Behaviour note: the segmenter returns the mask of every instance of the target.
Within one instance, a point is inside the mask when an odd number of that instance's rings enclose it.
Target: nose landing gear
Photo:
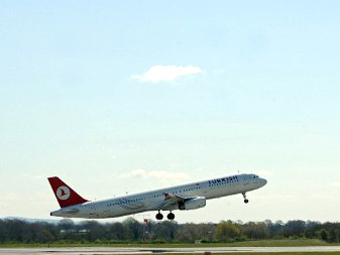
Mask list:
[[[246,198],[246,194],[244,191],[242,194],[244,198],[244,203],[248,204],[247,203],[250,201]]]

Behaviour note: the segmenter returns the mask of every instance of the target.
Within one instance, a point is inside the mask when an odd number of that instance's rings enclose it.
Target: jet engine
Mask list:
[[[205,206],[206,204],[206,199],[203,197],[194,197],[196,198],[189,199],[185,201],[180,203],[179,205],[179,209],[182,210],[191,210],[200,208]]]

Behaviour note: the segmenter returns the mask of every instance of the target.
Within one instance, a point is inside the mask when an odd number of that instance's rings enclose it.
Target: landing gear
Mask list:
[[[246,195],[247,194],[243,193],[242,194],[244,198],[244,203],[246,203],[246,205],[249,201],[246,197]]]
[[[174,220],[175,216],[171,211],[167,216],[168,220]]]
[[[167,219],[170,220],[174,220],[175,219],[175,215],[171,212],[167,215]],[[163,218],[163,214],[159,212],[156,214],[156,219],[158,220],[162,220]]]
[[[163,213],[162,215],[159,211],[156,215],[156,219],[158,220],[162,220],[163,218]]]

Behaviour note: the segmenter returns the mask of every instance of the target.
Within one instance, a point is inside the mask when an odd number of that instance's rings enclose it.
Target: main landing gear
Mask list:
[[[167,215],[167,219],[170,220],[174,220],[175,219],[175,215],[171,212]],[[163,214],[159,212],[156,214],[156,219],[158,220],[162,220],[163,218]]]
[[[163,213],[162,215],[159,211],[156,215],[156,219],[158,220],[162,220],[163,218]]]
[[[246,193],[242,193],[242,194],[244,198],[244,203],[246,203],[246,205],[249,201],[246,197]]]
[[[167,216],[168,220],[174,220],[175,216],[171,211]]]

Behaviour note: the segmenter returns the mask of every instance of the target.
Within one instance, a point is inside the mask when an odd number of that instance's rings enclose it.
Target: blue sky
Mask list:
[[[48,218],[49,212],[58,207],[46,180],[47,176],[58,175],[89,199],[97,199],[190,181],[227,175],[236,171],[259,173],[270,181],[265,188],[249,194],[250,204],[245,206],[240,195],[209,202],[207,207],[201,210],[177,213],[179,222],[193,221],[247,220],[338,220],[340,185],[340,113],[340,32],[339,1],[178,1],[81,1],[61,2],[45,1],[0,1],[0,193],[4,194],[0,200],[0,217],[17,216]],[[154,217],[152,213],[135,217]]]

